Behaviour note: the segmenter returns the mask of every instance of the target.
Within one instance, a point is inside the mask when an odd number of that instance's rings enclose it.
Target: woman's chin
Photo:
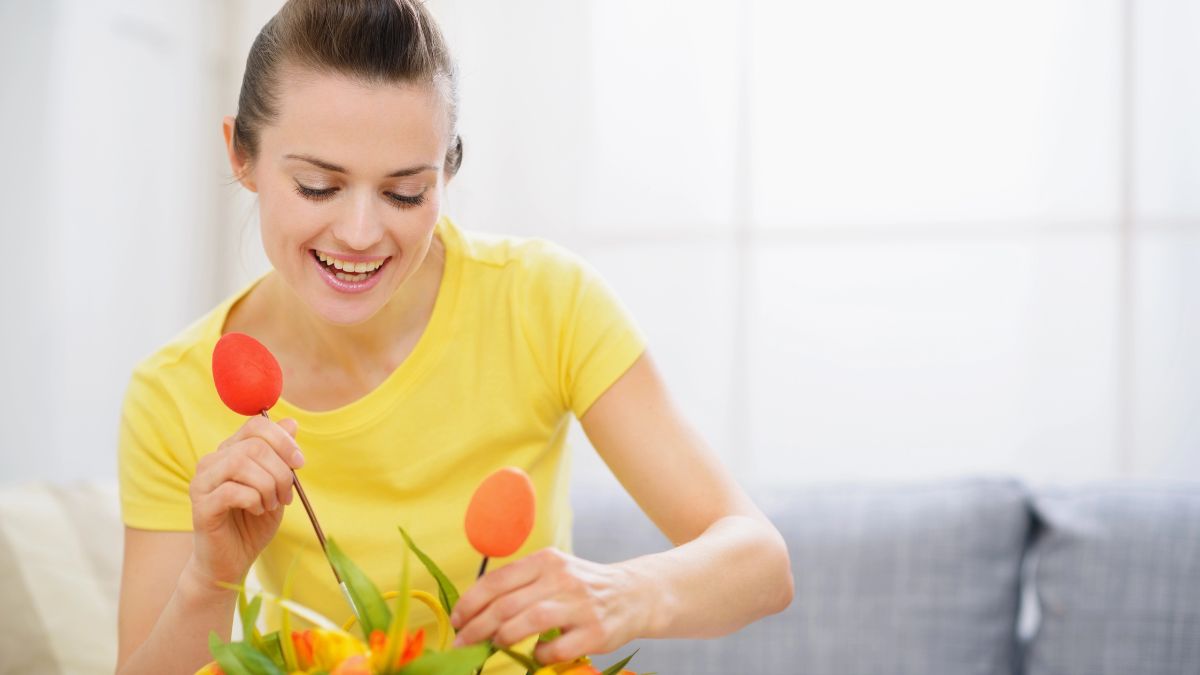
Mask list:
[[[338,301],[321,300],[312,307],[318,316],[326,323],[339,326],[354,326],[365,322],[374,316],[381,307],[366,298],[351,299]]]

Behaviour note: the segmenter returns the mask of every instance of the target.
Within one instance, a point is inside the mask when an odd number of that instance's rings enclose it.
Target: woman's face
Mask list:
[[[280,79],[277,121],[260,129],[259,152],[243,183],[258,194],[262,237],[266,255],[283,280],[320,317],[334,324],[355,325],[372,317],[417,270],[430,247],[446,180],[442,169],[448,143],[448,112],[444,98],[431,86],[383,84],[368,85],[342,76],[294,72]]]

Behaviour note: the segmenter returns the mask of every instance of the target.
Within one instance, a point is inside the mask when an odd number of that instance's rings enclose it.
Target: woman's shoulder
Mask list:
[[[581,256],[562,244],[540,236],[529,236],[454,228],[465,264],[489,274],[497,274],[510,277],[517,288],[529,292],[541,290],[563,289],[594,273],[593,269]]]

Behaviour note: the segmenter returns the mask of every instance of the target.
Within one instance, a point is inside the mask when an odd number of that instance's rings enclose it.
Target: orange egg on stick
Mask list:
[[[248,416],[261,415],[269,420],[268,410],[276,404],[282,392],[282,371],[277,360],[267,348],[251,336],[236,331],[224,335],[219,339],[213,351],[212,366],[214,381],[219,396],[228,407],[239,414]],[[292,480],[321,546],[328,560],[326,540],[315,514],[294,470]],[[349,593],[335,567],[334,576],[349,599]]]
[[[535,514],[535,491],[529,476],[521,469],[514,467],[505,467],[494,472],[484,479],[473,494],[466,513],[465,526],[467,537],[473,547],[484,557],[477,578],[484,574],[490,557],[506,557],[516,552],[526,541],[533,527]]]

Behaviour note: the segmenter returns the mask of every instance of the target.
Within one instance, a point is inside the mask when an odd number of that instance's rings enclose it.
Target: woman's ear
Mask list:
[[[233,175],[244,187],[252,192],[257,192],[256,186],[249,170],[249,164],[234,146],[234,132],[235,118],[231,116],[224,116],[222,124],[224,137],[228,156]]]
[[[461,167],[463,155],[463,145],[461,135],[456,135],[452,143],[451,149],[446,152],[443,170],[444,177],[443,184],[447,186],[456,175]]]

